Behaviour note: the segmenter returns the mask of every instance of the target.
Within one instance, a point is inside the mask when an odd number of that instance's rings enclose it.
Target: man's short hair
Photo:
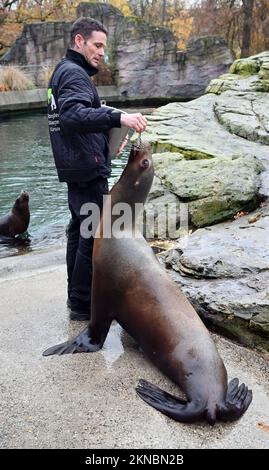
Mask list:
[[[88,17],[79,17],[73,24],[70,33],[71,36],[70,41],[70,45],[72,48],[75,44],[75,37],[77,34],[81,34],[85,40],[89,39],[93,31],[100,31],[106,34],[107,35],[108,33],[105,27],[98,21],[92,18]]]

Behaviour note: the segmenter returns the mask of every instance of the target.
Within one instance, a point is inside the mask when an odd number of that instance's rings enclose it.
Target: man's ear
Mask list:
[[[76,48],[80,50],[85,41],[84,37],[79,33],[75,36],[74,40]]]

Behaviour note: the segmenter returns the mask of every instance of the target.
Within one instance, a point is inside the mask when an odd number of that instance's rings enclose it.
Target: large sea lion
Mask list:
[[[155,365],[185,392],[187,400],[182,400],[167,393],[145,381],[140,381],[136,389],[139,396],[150,405],[177,421],[192,422],[204,419],[212,425],[217,419],[228,421],[236,420],[245,412],[252,400],[252,393],[243,383],[240,387],[237,379],[233,379],[228,386],[226,369],[206,328],[185,296],[173,282],[158,262],[150,247],[141,234],[137,235],[135,220],[126,227],[124,235],[119,230],[110,238],[104,238],[104,227],[110,214],[107,200],[104,205],[100,226],[100,238],[95,238],[93,256],[93,275],[91,320],[89,326],[74,339],[50,348],[42,354],[46,355],[98,351],[103,345],[113,319],[117,321],[139,344]],[[112,209],[119,202],[128,203],[135,217],[135,203],[144,203],[153,181],[153,166],[149,144],[143,144],[138,148],[133,145],[128,163],[120,179],[110,192]],[[112,214],[112,224],[120,217]]]
[[[29,192],[23,191],[19,197],[18,196],[10,212],[1,218],[0,219],[0,236],[8,237],[12,238],[25,232],[28,228],[30,219],[29,202]]]

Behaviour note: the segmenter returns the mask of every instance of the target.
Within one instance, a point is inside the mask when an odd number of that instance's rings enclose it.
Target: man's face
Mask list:
[[[106,45],[107,37],[105,33],[100,31],[93,31],[91,35],[88,39],[84,39],[81,35],[78,34],[75,39],[76,46],[76,50],[81,53],[89,64],[96,68],[98,68],[100,62],[104,56],[104,53]]]

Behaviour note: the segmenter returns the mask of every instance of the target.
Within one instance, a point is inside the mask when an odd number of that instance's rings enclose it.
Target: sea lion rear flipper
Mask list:
[[[141,379],[140,379],[136,388],[136,390],[138,394],[142,399],[142,393],[146,398],[146,396],[150,397],[151,396],[154,400],[162,402],[165,400],[174,406],[180,403],[185,405],[187,402],[164,391],[158,387],[152,384],[145,380]]]
[[[140,380],[136,389],[137,394],[146,402],[151,406],[169,417],[178,421],[187,422],[195,421],[201,414],[201,410],[194,407],[193,408],[193,404],[172,395],[164,391],[152,384],[144,380]]]
[[[102,348],[103,343],[93,341],[92,337],[90,333],[90,327],[85,328],[78,336],[71,340],[51,347],[44,351],[42,355],[44,356],[55,355],[59,355],[79,353],[84,352],[84,353],[95,352]]]
[[[146,402],[153,407],[167,416],[177,421],[182,422],[193,422],[197,421],[203,417],[204,409],[204,404],[196,404],[193,402],[188,402],[172,395],[164,391],[150,383],[143,380],[144,381],[139,381],[138,385],[136,389],[137,394]]]
[[[218,413],[217,415],[220,420],[227,421],[233,421],[241,417],[245,412],[248,408],[252,400],[252,390],[249,390],[247,386],[243,382],[239,387],[239,382],[238,378],[235,378],[229,382],[225,403],[223,406],[219,407]]]

